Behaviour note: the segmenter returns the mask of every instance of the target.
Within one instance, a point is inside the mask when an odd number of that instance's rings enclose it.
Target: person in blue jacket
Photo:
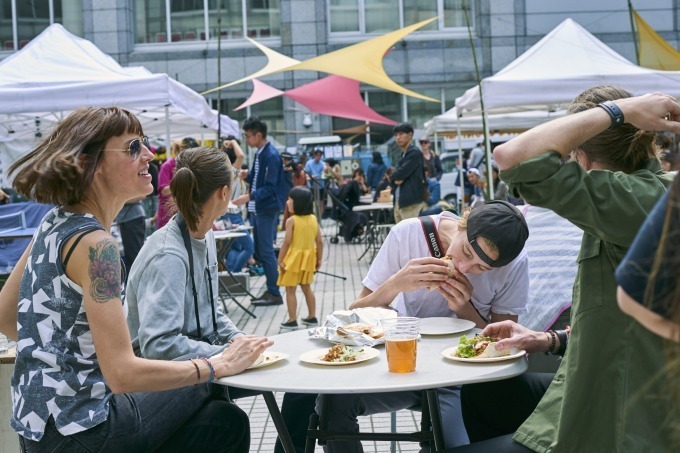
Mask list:
[[[372,162],[369,164],[367,174],[366,180],[366,184],[373,190],[377,190],[378,186],[382,180],[388,167],[385,164],[381,153],[375,150],[372,154]]]
[[[279,153],[267,139],[267,124],[254,115],[245,120],[243,126],[245,140],[248,146],[257,150],[247,181],[250,186],[249,193],[241,196],[232,201],[235,205],[240,206],[247,203],[247,207],[253,230],[256,259],[262,262],[267,282],[267,288],[262,295],[254,299],[253,305],[258,306],[280,305],[284,303],[277,285],[278,271],[273,241],[279,216],[285,205],[287,190],[282,162]]]

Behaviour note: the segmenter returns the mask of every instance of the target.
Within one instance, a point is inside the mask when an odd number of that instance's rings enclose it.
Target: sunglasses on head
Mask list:
[[[139,138],[133,139],[129,144],[127,149],[105,149],[105,151],[110,150],[122,151],[126,151],[131,156],[133,160],[136,160],[139,156],[142,150],[142,145],[148,150],[150,150],[150,146],[148,137],[144,136]]]

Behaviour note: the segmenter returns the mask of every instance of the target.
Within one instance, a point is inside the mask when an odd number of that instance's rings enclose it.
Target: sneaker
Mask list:
[[[250,276],[260,276],[264,275],[264,269],[260,267],[254,266],[250,266],[247,268]]]
[[[312,317],[310,318],[302,318],[301,321],[306,325],[318,325],[318,321],[316,317]]]
[[[260,297],[253,299],[252,304],[254,306],[266,306],[281,305],[283,304],[283,300],[281,296],[273,295],[266,290]]]
[[[293,321],[284,322],[280,324],[281,329],[289,329],[294,330],[298,328],[299,327],[297,321],[295,320],[291,320]]]

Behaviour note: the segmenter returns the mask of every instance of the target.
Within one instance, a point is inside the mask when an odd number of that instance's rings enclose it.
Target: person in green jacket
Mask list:
[[[529,373],[512,380],[463,387],[462,401],[466,428],[482,424],[496,427],[502,436],[460,448],[454,451],[536,452],[605,452],[668,451],[672,449],[672,428],[665,418],[670,409],[668,386],[658,382],[650,386],[651,377],[663,369],[664,361],[661,339],[621,312],[617,304],[614,271],[632,243],[637,231],[671,182],[673,175],[662,171],[653,130],[680,133],[680,105],[673,97],[658,93],[634,97],[624,90],[604,85],[586,90],[572,102],[567,116],[539,126],[496,148],[494,158],[514,197],[522,197],[530,204],[551,209],[584,231],[578,262],[579,266],[574,285],[570,337],[565,333],[535,332],[513,323],[505,322],[487,326],[482,334],[502,338],[497,347],[519,346],[530,352],[547,351],[564,353],[564,358],[551,383],[544,376],[536,379]],[[521,407],[522,419],[512,412],[514,407]]]

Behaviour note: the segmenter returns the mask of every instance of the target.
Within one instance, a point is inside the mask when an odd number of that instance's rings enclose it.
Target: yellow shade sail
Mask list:
[[[425,96],[407,89],[390,79],[383,67],[383,58],[390,48],[405,36],[437,19],[435,17],[363,42],[301,62],[288,57],[250,39],[268,58],[268,63],[265,67],[250,75],[238,80],[201,93],[203,95],[240,83],[253,79],[284,71],[295,70],[307,70],[323,72],[341,76],[391,91],[434,102],[440,102],[440,100]]]
[[[269,48],[249,38],[245,38],[247,39],[264,53],[268,60],[267,64],[260,70],[250,75],[235,81],[217,87],[201,93],[199,94],[203,95],[211,93],[252,79],[261,77],[278,72],[280,72],[294,66],[300,62],[298,60],[288,57]]]
[[[286,69],[287,70],[313,70],[342,76],[391,91],[434,102],[440,102],[439,100],[428,97],[404,88],[389,78],[383,67],[383,57],[393,45],[414,31],[434,21],[438,18],[435,17],[372,39],[326,54],[310,59]]]
[[[665,40],[653,29],[648,24],[636,11],[633,11],[638,35],[638,55],[639,65],[648,68],[661,70],[676,71],[680,71],[680,53]]]

